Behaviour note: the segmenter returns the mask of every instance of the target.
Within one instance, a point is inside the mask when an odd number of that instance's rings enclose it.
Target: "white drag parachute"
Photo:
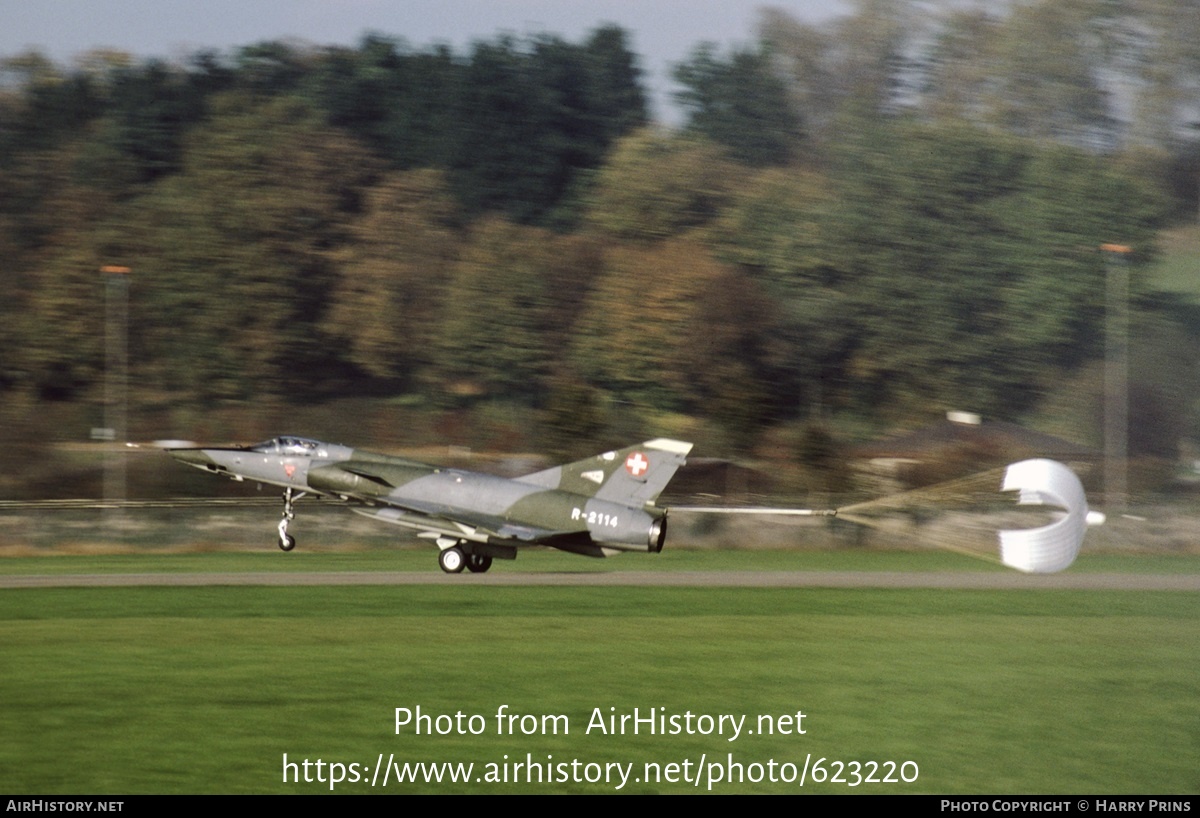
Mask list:
[[[1049,459],[1031,459],[1012,464],[1006,468],[1001,491],[1019,491],[1018,505],[1034,505],[1053,506],[1063,510],[1062,516],[1048,525],[1039,528],[999,531],[1001,560],[1005,565],[1027,573],[1051,573],[1063,570],[1075,561],[1089,523],[1103,522],[1103,515],[1089,512],[1085,493],[1077,476],[1065,465]]]

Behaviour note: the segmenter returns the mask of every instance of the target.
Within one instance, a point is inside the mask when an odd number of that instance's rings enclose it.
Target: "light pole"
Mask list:
[[[100,268],[106,283],[105,357],[105,388],[104,435],[113,445],[106,458],[104,473],[104,498],[106,502],[126,500],[126,468],[125,453],[122,447],[127,438],[128,312],[128,293],[131,268],[122,266],[107,265]],[[119,507],[109,510],[108,517],[114,522],[122,517]]]
[[[1102,244],[1100,248],[1105,255],[1107,272],[1106,279],[1105,386],[1104,438],[1105,442],[1104,492],[1106,505],[1112,513],[1124,510],[1127,500],[1128,410],[1128,387],[1129,277],[1127,258],[1132,249],[1126,245]]]

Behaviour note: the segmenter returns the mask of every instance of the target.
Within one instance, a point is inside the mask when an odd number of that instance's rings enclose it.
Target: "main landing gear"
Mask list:
[[[467,569],[473,573],[484,573],[489,570],[494,559],[490,556],[472,554],[467,556]]]
[[[439,566],[445,573],[461,573],[465,568],[473,573],[483,573],[489,570],[494,559],[490,556],[465,553],[458,544],[444,549],[438,555]]]
[[[293,502],[303,497],[305,493],[293,494],[293,489],[288,487],[283,495],[284,507],[281,520],[278,526],[278,544],[281,550],[288,553],[296,547],[296,539],[287,533],[289,524],[295,517]]]

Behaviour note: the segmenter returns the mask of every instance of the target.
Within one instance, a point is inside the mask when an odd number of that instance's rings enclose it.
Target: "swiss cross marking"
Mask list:
[[[635,477],[640,477],[645,474],[649,467],[649,462],[641,452],[634,452],[629,455],[625,462],[625,468],[629,474]]]

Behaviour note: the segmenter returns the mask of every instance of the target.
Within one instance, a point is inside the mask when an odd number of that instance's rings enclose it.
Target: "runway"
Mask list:
[[[1028,575],[1011,572],[955,572],[725,571],[505,572],[451,575],[440,572],[258,572],[83,574],[0,576],[0,588],[171,587],[267,586],[514,586],[808,588],[881,588],[910,589],[1200,591],[1200,575],[1100,573],[1065,573],[1049,575]]]

